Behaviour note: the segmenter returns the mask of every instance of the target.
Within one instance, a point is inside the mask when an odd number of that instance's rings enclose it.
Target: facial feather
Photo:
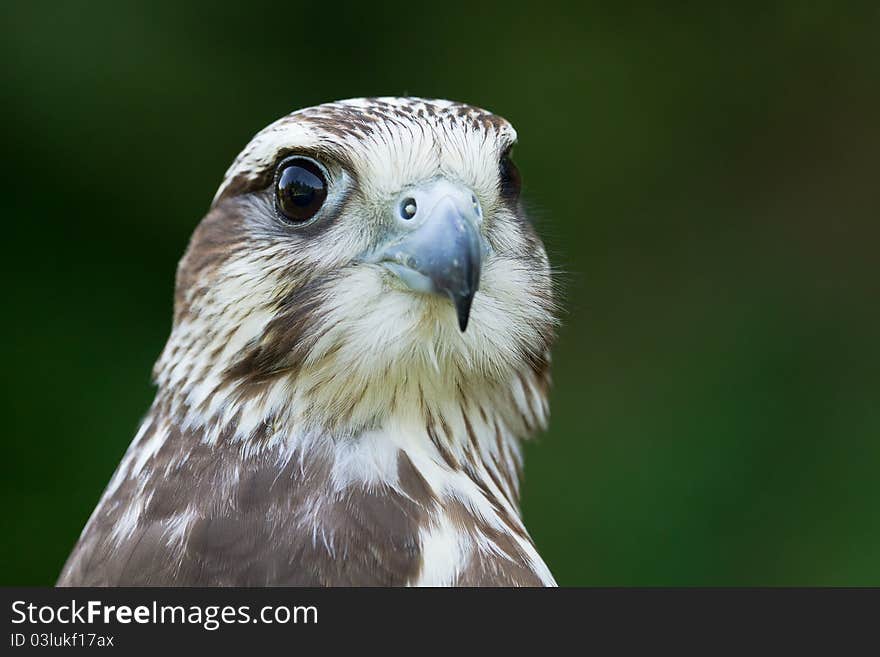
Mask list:
[[[518,203],[503,199],[499,184],[499,159],[515,139],[515,131],[504,120],[474,108],[443,102],[383,100],[339,103],[292,114],[259,133],[227,173],[210,214],[197,231],[179,270],[176,321],[168,349],[156,369],[160,385],[190,350],[201,353],[201,367],[191,372],[199,379],[220,380],[212,393],[245,394],[269,379],[283,374],[313,394],[313,413],[323,413],[328,422],[347,413],[355,423],[371,420],[358,407],[382,410],[393,406],[393,395],[412,400],[427,389],[433,399],[506,384],[531,363],[544,361],[555,327],[552,283],[545,253]],[[444,299],[415,295],[395,282],[382,267],[361,260],[387,222],[389,200],[403,188],[443,175],[472,189],[485,209],[485,237],[490,248],[466,333],[456,330],[454,309]],[[278,227],[265,175],[284,153],[317,151],[330,154],[339,206],[306,232]],[[343,175],[337,161],[350,168]],[[199,323],[211,328],[192,331]]]

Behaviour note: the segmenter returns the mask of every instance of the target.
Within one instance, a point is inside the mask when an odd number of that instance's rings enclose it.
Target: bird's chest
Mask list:
[[[539,585],[553,582],[514,510],[492,494],[490,486],[412,450],[388,446],[383,436],[374,437],[381,450],[361,441],[352,452],[316,448],[306,454],[272,449],[246,451],[235,445],[210,444],[193,436],[170,436],[156,449],[150,447],[149,429],[131,451],[82,537],[91,561],[71,565],[101,576],[81,584],[265,586],[269,585],[340,586],[467,585]]]
[[[474,514],[467,504],[455,500],[424,507],[407,491],[385,487],[373,488],[351,486],[332,494],[261,500],[262,495],[256,492],[249,505],[230,506],[193,519],[181,540],[178,560],[185,579],[198,583],[219,583],[244,586],[265,585],[344,586],[543,585],[549,583],[539,572],[544,567],[525,531],[499,520],[496,525]]]

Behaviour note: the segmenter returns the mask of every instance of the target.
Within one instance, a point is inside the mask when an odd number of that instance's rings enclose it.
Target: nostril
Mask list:
[[[412,219],[415,215],[417,211],[417,205],[414,198],[408,197],[401,202],[400,207],[400,214],[403,219],[408,220]]]

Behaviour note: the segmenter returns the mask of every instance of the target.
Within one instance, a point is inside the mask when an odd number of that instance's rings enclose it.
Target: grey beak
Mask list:
[[[485,248],[479,229],[483,214],[476,198],[469,190],[444,180],[439,180],[406,191],[398,201],[395,210],[395,237],[379,249],[373,260],[384,264],[413,290],[449,296],[456,310],[459,327],[463,333],[467,327],[473,298],[478,289],[483,255]]]

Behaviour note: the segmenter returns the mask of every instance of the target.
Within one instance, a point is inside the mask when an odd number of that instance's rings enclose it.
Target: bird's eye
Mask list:
[[[301,223],[311,219],[320,209],[327,197],[327,183],[325,175],[320,166],[313,161],[303,157],[296,157],[284,161],[277,169],[275,188],[277,210],[290,222]]]
[[[512,160],[509,149],[502,157],[500,163],[500,191],[502,196],[507,199],[514,200],[518,198],[521,188],[521,177],[518,169]]]

